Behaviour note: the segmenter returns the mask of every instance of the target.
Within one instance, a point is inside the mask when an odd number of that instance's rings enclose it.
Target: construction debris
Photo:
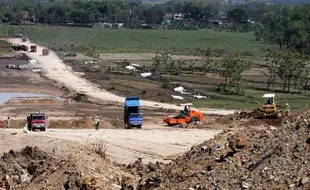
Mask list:
[[[174,99],[183,100],[184,98],[182,96],[172,95],[170,96]]]
[[[139,75],[143,77],[143,78],[147,77],[152,76],[152,73],[142,73]]]
[[[188,93],[186,89],[184,87],[180,86],[175,88],[174,87],[174,91],[182,94],[191,94],[189,93]]]
[[[9,64],[5,66],[7,67],[5,68],[14,69],[23,70],[28,69],[28,65],[23,64],[25,65],[19,65]]]
[[[135,71],[137,69],[133,66],[129,65],[124,68],[131,71]]]
[[[206,99],[208,97],[204,96],[203,96],[198,93],[199,94],[195,95],[192,96],[198,99]]]
[[[37,64],[37,61],[35,60],[30,60],[29,59],[28,64],[31,65]]]
[[[130,66],[132,66],[136,68],[139,68],[141,66],[139,64],[135,64],[131,63]]]

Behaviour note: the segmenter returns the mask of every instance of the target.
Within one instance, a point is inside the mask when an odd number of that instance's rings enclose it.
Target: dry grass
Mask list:
[[[106,142],[104,140],[97,138],[95,142],[95,143],[92,144],[92,147],[93,151],[99,155],[104,159],[108,158],[107,157],[106,150],[107,152]]]

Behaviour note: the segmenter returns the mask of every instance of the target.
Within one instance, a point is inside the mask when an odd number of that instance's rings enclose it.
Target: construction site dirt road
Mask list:
[[[88,129],[84,130],[54,129],[49,129],[45,132],[35,132],[22,133],[22,129],[6,129],[0,130],[0,138],[1,142],[0,149],[0,154],[11,151],[11,149],[16,150],[22,149],[26,146],[36,146],[45,151],[51,153],[55,153],[62,157],[67,155],[72,147],[79,148],[91,147],[92,144],[100,142],[103,143],[106,148],[108,157],[114,162],[127,164],[132,163],[139,158],[141,158],[147,162],[154,162],[158,161],[163,162],[167,162],[189,150],[191,146],[195,145],[207,139],[211,139],[215,135],[219,133],[219,130],[178,129],[170,129],[164,128],[158,129],[152,129],[152,125],[149,124],[144,127],[147,130],[101,129],[98,131]]]

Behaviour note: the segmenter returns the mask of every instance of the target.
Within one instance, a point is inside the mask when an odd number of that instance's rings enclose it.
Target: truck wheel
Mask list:
[[[138,129],[142,129],[142,126],[140,125],[137,126]]]
[[[45,131],[46,131],[46,127],[45,127],[40,130]]]
[[[193,116],[190,121],[190,123],[197,122],[201,121],[200,120],[199,117],[195,116]]]

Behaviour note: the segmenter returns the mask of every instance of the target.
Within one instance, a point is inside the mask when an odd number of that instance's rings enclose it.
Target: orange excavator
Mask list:
[[[194,110],[190,110],[189,105],[185,105],[184,111],[183,109],[177,116],[167,117],[164,118],[163,121],[165,123],[169,126],[173,126],[182,124],[186,124],[196,122],[204,122],[205,120],[203,115],[200,111]]]

